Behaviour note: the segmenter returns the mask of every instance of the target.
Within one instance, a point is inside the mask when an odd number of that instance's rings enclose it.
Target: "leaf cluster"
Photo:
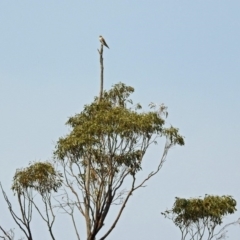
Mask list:
[[[174,128],[164,128],[164,119],[160,117],[158,111],[140,112],[141,105],[137,104],[135,109],[127,106],[133,102],[128,98],[134,89],[122,83],[118,83],[109,92],[105,91],[100,102],[97,97],[92,104],[86,105],[81,113],[70,118],[66,124],[70,126],[73,130],[66,137],[60,138],[56,147],[55,157],[62,160],[66,157],[79,161],[79,159],[84,167],[86,159],[91,158],[91,162],[98,164],[106,163],[115,161],[116,166],[130,166],[133,164],[137,167],[149,145],[152,137],[168,136],[172,144],[184,145],[183,137],[178,134],[178,129]]]
[[[214,225],[220,225],[224,216],[228,214],[233,214],[236,210],[236,201],[230,196],[218,196],[206,195],[203,199],[199,198],[193,198],[189,199],[181,198],[176,198],[173,208],[162,213],[166,217],[173,213],[174,217],[174,221],[175,225],[180,226],[189,226],[194,223],[207,220]]]
[[[32,165],[30,162],[30,166],[26,168],[22,169],[18,169],[15,174],[13,179],[12,190],[16,193],[20,193],[28,190],[29,189],[33,189],[40,193],[42,195],[45,193],[50,193],[52,190],[55,191],[61,186],[62,182],[61,177],[62,179],[62,174],[56,171],[54,167],[51,163],[47,162],[34,162]]]

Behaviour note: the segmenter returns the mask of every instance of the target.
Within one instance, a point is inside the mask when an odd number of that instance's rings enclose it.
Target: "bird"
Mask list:
[[[103,45],[110,49],[106,42],[104,38],[100,35],[99,38],[100,41],[102,45]]]

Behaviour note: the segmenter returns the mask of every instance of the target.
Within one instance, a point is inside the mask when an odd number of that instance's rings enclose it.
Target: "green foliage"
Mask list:
[[[172,144],[184,145],[183,137],[179,135],[177,128],[164,128],[165,121],[159,115],[158,111],[143,112],[139,112],[141,105],[137,104],[135,109],[128,107],[128,104],[132,104],[132,100],[129,99],[130,94],[135,90],[131,87],[127,86],[122,83],[118,83],[109,91],[104,93],[100,103],[97,97],[91,105],[85,105],[84,109],[81,113],[69,118],[67,125],[71,126],[72,130],[70,134],[65,137],[59,139],[55,153],[56,158],[63,160],[67,156],[73,156],[75,161],[81,161],[83,166],[87,163],[83,161],[91,156],[91,162],[97,164],[113,162],[116,169],[121,166],[135,166],[137,170],[141,169],[139,163],[144,155],[152,137],[158,137],[165,136],[169,138]]]
[[[18,169],[15,174],[13,180],[12,190],[17,193],[20,193],[28,190],[29,189],[33,189],[40,193],[41,195],[45,193],[50,193],[52,190],[57,191],[57,190],[61,185],[62,180],[61,179],[61,174],[55,170],[54,166],[51,163],[47,162],[35,162],[28,167],[24,169]]]
[[[236,201],[230,196],[215,196],[205,195],[204,199],[196,198],[190,199],[186,199],[176,198],[174,206],[172,210],[173,213],[177,214],[175,221],[176,225],[186,223],[199,221],[201,219],[207,218],[219,225],[222,221],[223,216],[234,213],[236,210]]]
[[[209,236],[208,240],[213,238],[214,234],[214,230],[217,225],[221,225],[224,216],[228,214],[233,214],[236,210],[236,201],[230,196],[219,196],[205,195],[204,199],[198,198],[192,198],[188,199],[182,198],[176,198],[175,202],[171,210],[168,210],[162,213],[165,217],[170,219],[174,222],[177,227],[179,227],[182,233],[182,236],[187,236],[187,234],[190,234],[192,238],[190,239],[194,239],[194,236],[203,236],[204,234],[205,228],[207,228]]]

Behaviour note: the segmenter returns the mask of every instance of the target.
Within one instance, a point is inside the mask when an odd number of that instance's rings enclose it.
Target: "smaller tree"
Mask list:
[[[198,198],[193,198],[189,199],[179,198],[177,196],[175,202],[171,210],[167,210],[161,214],[167,218],[173,221],[176,226],[180,229],[181,233],[181,240],[193,240],[195,239],[200,240],[204,237],[208,240],[214,239],[214,238],[219,240],[226,238],[226,228],[231,225],[236,224],[240,224],[240,218],[238,221],[230,223],[221,228],[217,233],[215,233],[216,227],[221,225],[223,221],[223,217],[229,214],[233,214],[236,210],[236,201],[230,196],[217,196],[205,195],[204,199]]]
[[[43,220],[46,222],[51,238],[55,240],[53,232],[53,225],[55,221],[55,214],[53,210],[52,201],[52,192],[56,192],[62,184],[62,174],[55,170],[54,166],[48,162],[33,162],[35,163],[30,163],[29,167],[22,169],[18,169],[14,175],[12,189],[15,195],[17,196],[20,213],[19,215],[14,211],[10,202],[0,183],[0,185],[4,198],[8,205],[8,208],[14,221],[24,234],[28,240],[33,240],[31,225],[32,218],[33,212],[34,207]],[[0,229],[5,236],[0,236],[0,238],[11,240],[14,239],[14,233],[12,229],[9,231],[4,230],[0,224]],[[43,208],[40,208],[38,200],[37,202],[36,196],[39,196],[43,203]]]

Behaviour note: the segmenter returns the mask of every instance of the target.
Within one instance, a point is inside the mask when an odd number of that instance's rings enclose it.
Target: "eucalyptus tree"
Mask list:
[[[218,240],[226,238],[227,228],[231,225],[240,224],[240,218],[236,221],[227,224],[221,228],[217,230],[217,227],[223,223],[223,217],[229,214],[233,214],[236,210],[236,200],[230,196],[221,196],[205,195],[204,199],[200,198],[192,198],[188,199],[182,198],[176,198],[172,209],[166,211],[162,213],[165,217],[173,221],[173,222],[179,229],[181,233],[181,240],[200,240],[204,239],[209,240],[214,239],[218,239]]]
[[[184,145],[184,138],[179,134],[178,129],[173,127],[165,127],[166,106],[161,105],[158,110],[154,104],[149,105],[153,110],[146,112],[142,112],[140,103],[134,106],[129,96],[135,89],[122,83],[118,83],[109,91],[104,91],[101,101],[96,97],[91,105],[86,105],[81,113],[69,118],[67,124],[71,129],[70,133],[58,140],[54,154],[56,162],[61,164],[63,170],[64,182],[66,198],[66,202],[60,204],[71,216],[74,220],[73,210],[74,206],[84,218],[86,223],[87,239],[91,240],[95,239],[98,233],[103,226],[113,204],[119,204],[120,208],[113,221],[108,228],[108,230],[98,239],[103,240],[109,235],[116,225],[132,193],[141,187],[160,170],[166,158],[167,153],[170,148],[175,145]],[[142,168],[143,159],[146,152],[150,145],[156,143],[160,137],[166,138],[166,143],[162,156],[158,161],[156,169],[149,173],[142,179],[138,179],[138,173]],[[73,194],[70,198],[70,192]],[[75,230],[78,232],[76,225]]]
[[[1,184],[0,185],[4,198],[8,206],[8,209],[14,221],[24,235],[28,240],[34,240],[31,224],[33,217],[33,207],[45,223],[46,223],[52,240],[56,240],[53,233],[53,225],[55,221],[55,215],[54,210],[52,204],[52,196],[53,192],[57,192],[59,188],[62,184],[62,174],[55,169],[52,163],[48,162],[33,162],[28,167],[21,169],[17,169],[13,179],[12,190],[17,198],[17,201],[20,213],[18,215],[17,212],[16,207],[14,208],[9,200],[9,199]],[[0,238],[11,240],[13,240],[15,235],[13,229],[6,231],[0,224],[0,229],[3,234]],[[38,202],[39,198],[35,199],[37,194],[42,202],[42,205],[39,201]]]

